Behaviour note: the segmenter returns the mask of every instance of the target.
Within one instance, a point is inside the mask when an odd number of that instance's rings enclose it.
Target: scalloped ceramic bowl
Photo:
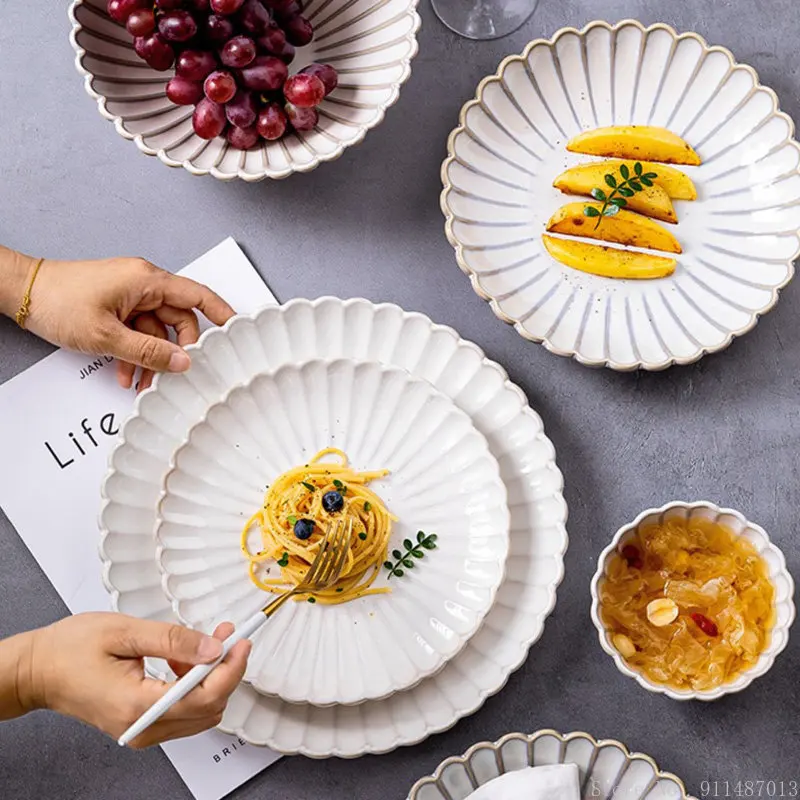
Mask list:
[[[747,332],[777,301],[779,290],[790,281],[800,248],[800,153],[791,118],[779,111],[775,92],[760,85],[754,69],[736,63],[730,51],[710,46],[696,34],[680,34],[664,24],[648,27],[629,19],[614,26],[596,21],[580,31],[568,27],[550,39],[531,42],[522,54],[504,59],[496,74],[480,82],[476,99],[466,104],[448,143],[448,157],[442,167],[442,205],[447,236],[476,293],[490,303],[494,313],[531,341],[540,342],[550,351],[592,366],[654,370],[691,362],[728,346],[733,338]],[[624,281],[583,273],[558,263],[544,250],[541,238],[551,214],[571,199],[551,186],[562,170],[594,158],[565,151],[566,142],[581,131],[614,124],[661,125],[686,138],[704,160],[702,166],[685,168],[697,185],[696,202],[675,201],[680,224],[669,227],[684,247],[673,276],[657,280]]]
[[[788,642],[790,628],[795,618],[794,583],[782,553],[771,541],[763,528],[748,521],[739,512],[702,501],[691,503],[675,501],[656,509],[649,509],[641,513],[634,521],[618,530],[612,541],[600,556],[597,570],[591,584],[592,602],[592,619],[598,631],[601,646],[613,659],[619,670],[624,674],[635,679],[639,685],[651,692],[662,693],[675,700],[690,700],[713,701],[725,695],[742,691],[771,668],[775,659],[785,648]],[[701,518],[723,525],[736,535],[746,538],[766,562],[775,592],[774,602],[775,620],[768,645],[754,666],[738,675],[734,680],[712,690],[702,691],[678,690],[650,681],[640,673],[630,668],[612,643],[600,616],[599,586],[611,557],[641,526],[673,519],[687,520]]]
[[[471,417],[497,461],[507,491],[510,516],[510,547],[507,573],[481,628],[440,672],[410,690],[356,706],[321,707],[290,704],[241,684],[232,696],[220,727],[252,744],[313,757],[354,757],[418,743],[470,714],[504,686],[510,674],[523,663],[555,605],[557,588],[563,579],[567,509],[562,492],[563,478],[556,464],[554,447],[544,432],[542,421],[500,365],[487,359],[480,348],[422,314],[406,312],[394,305],[326,297],[313,301],[298,299],[207,331],[192,349],[193,367],[188,373],[158,376],[152,389],[139,395],[110,460],[110,470],[102,486],[100,555],[103,563],[103,579],[115,610],[136,616],[174,622],[178,620],[163,591],[157,562],[154,530],[161,483],[175,451],[212,403],[219,401],[231,387],[248,382],[254,375],[316,358],[370,360],[398,367],[432,384]],[[168,678],[170,672],[164,661],[146,661],[151,675]],[[157,425],[165,407],[175,411],[166,430]]]
[[[477,789],[501,775],[528,767],[575,763],[579,768],[584,798],[639,800],[692,800],[680,779],[669,773],[661,771],[651,757],[638,753],[630,753],[623,743],[613,740],[597,740],[587,733],[575,732],[563,735],[553,730],[542,730],[533,734],[511,733],[494,743],[478,743],[461,756],[446,759],[433,774],[418,781],[408,794],[408,800],[464,800]]]
[[[419,0],[348,0],[307,0],[303,11],[315,27],[315,37],[311,44],[299,49],[289,71],[296,71],[315,60],[332,64],[340,73],[339,87],[321,103],[319,124],[313,131],[293,134],[277,142],[264,142],[247,152],[231,147],[222,136],[208,142],[194,134],[191,123],[192,107],[176,106],[167,99],[164,87],[173,73],[152,71],[133,51],[132,39],[123,27],[110,20],[105,11],[105,0],[73,0],[69,12],[72,24],[71,41],[76,53],[76,68],[84,76],[86,92],[96,100],[101,115],[114,124],[118,134],[133,141],[144,154],[155,156],[170,167],[183,167],[195,175],[208,175],[223,180],[241,179],[252,182],[270,178],[284,178],[295,172],[307,172],[342,155],[346,148],[361,142],[368,131],[381,123],[388,108],[396,102],[401,87],[410,74],[410,63],[418,49],[416,37],[420,22],[416,9]]]
[[[490,609],[505,572],[509,518],[505,490],[496,460],[468,415],[427,382],[374,362],[312,360],[300,366],[287,365],[234,389],[206,413],[177,452],[165,478],[156,533],[164,589],[181,621],[209,633],[224,619],[240,624],[273,598],[252,583],[240,545],[243,524],[263,505],[265,489],[281,474],[304,463],[326,447],[343,449],[356,470],[388,469],[390,474],[369,484],[395,516],[388,552],[402,548],[422,530],[438,535],[438,547],[401,576],[389,579],[382,565],[373,586],[391,591],[336,605],[289,603],[256,633],[245,679],[261,692],[293,702],[324,706],[380,699],[409,688],[439,671],[472,637]],[[250,553],[262,550],[260,531],[255,527],[249,537]],[[268,578],[280,577],[280,568],[267,561]]]

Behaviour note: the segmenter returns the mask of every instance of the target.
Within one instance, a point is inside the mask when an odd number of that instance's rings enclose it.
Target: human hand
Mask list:
[[[171,687],[169,683],[144,677],[143,656],[165,657],[175,673],[182,677],[193,665],[213,662],[222,652],[221,641],[234,631],[231,623],[220,624],[211,637],[178,625],[144,620],[113,613],[89,613],[72,616],[32,633],[27,664],[22,673],[30,676],[28,684],[17,689],[28,698],[26,707],[45,708],[77,718],[117,738]],[[243,677],[251,645],[248,639],[236,644],[225,659],[199,685],[131,743],[132,748],[143,748],[171,739],[194,735],[219,724],[228,699]]]
[[[222,326],[235,312],[225,301],[207,287],[187,278],[173,275],[139,258],[114,258],[100,261],[44,261],[33,286],[27,329],[54,344],[93,355],[110,355],[118,359],[117,372],[118,381],[123,388],[131,388],[137,366],[143,368],[138,387],[140,391],[151,385],[154,371],[183,372],[190,367],[190,357],[182,348],[198,340],[199,328],[194,309],[201,311],[211,322]],[[178,344],[168,341],[168,328],[174,328]]]

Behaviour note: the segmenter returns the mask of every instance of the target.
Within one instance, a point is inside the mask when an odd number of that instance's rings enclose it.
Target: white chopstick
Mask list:
[[[180,679],[174,683],[172,687],[135,722],[118,739],[119,746],[125,746],[154,723],[201,682],[225,657],[236,643],[253,635],[266,621],[267,617],[262,611],[258,611],[240,626],[228,637],[223,642],[223,651],[221,656],[212,663],[195,666]]]

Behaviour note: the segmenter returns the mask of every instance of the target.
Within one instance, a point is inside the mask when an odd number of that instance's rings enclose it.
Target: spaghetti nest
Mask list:
[[[337,520],[352,521],[352,535],[346,562],[338,582],[311,598],[301,594],[297,598],[329,604],[336,604],[367,595],[389,592],[389,588],[371,588],[387,555],[392,523],[396,519],[387,509],[382,501],[366,484],[388,474],[388,470],[358,472],[352,469],[344,452],[333,447],[321,451],[306,465],[291,469],[279,476],[268,489],[262,508],[248,520],[242,533],[241,548],[249,563],[249,574],[254,584],[266,592],[280,593],[300,584],[317,556],[329,526]],[[253,554],[248,547],[248,536],[254,524],[259,526],[263,547]],[[274,561],[280,568],[280,577],[269,577]],[[322,461],[328,456],[335,456],[339,462]]]

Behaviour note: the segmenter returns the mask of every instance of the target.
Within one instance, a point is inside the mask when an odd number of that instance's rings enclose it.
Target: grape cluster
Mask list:
[[[292,130],[302,131],[314,128],[319,119],[317,105],[337,86],[338,76],[334,67],[314,63],[290,77],[288,67],[295,56],[295,48],[309,43],[313,37],[312,25],[303,15],[299,0],[108,0],[107,10],[110,17],[124,26],[133,37],[135,52],[154,70],[165,71],[175,66],[175,75],[167,83],[166,94],[174,104],[195,106],[192,122],[198,136],[208,140],[224,134],[231,146],[248,150],[262,139],[277,140]]]

